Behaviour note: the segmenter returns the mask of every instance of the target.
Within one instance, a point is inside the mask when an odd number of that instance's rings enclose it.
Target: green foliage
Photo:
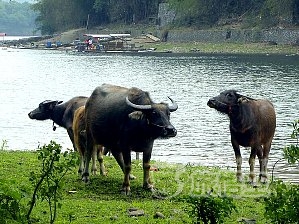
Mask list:
[[[299,218],[299,185],[294,185],[286,184],[281,181],[277,181],[271,184],[271,188],[272,192],[269,196],[265,198],[265,215],[271,222],[276,224],[291,223],[299,223],[298,216]]]
[[[67,151],[61,154],[62,146],[58,144],[53,141],[51,141],[49,145],[45,145],[38,150],[38,159],[41,163],[41,167],[40,172],[36,173],[32,171],[30,175],[30,180],[35,189],[30,204],[30,208],[27,214],[27,218],[29,221],[32,210],[36,203],[36,199],[40,199],[42,201],[46,201],[48,204],[50,215],[50,223],[54,223],[57,213],[57,209],[61,207],[61,205],[59,202],[62,198],[61,190],[63,186],[64,181],[63,180],[68,171],[72,170],[77,163],[78,159],[76,153],[70,153]]]
[[[293,164],[297,162],[299,162],[299,144],[298,146],[299,140],[299,120],[297,120],[292,123],[293,130],[291,136],[291,138],[295,140],[296,142],[296,144],[292,144],[288,146],[285,147],[283,151],[284,153],[284,157],[289,163]]]
[[[11,223],[15,222],[16,223],[25,223],[25,209],[23,205],[21,204],[21,200],[24,196],[18,189],[2,180],[0,180],[0,223],[7,223],[7,222]]]
[[[6,140],[2,140],[2,144],[0,146],[0,150],[4,150],[8,148],[7,143],[9,142]]]
[[[165,2],[169,3],[172,8],[176,13],[176,19],[175,24],[182,26],[191,26],[200,28],[221,25],[229,25],[233,23],[238,23],[246,27],[250,27],[265,28],[280,25],[296,25],[299,21],[299,0],[221,0],[168,0],[164,1],[160,0],[145,0],[133,1],[111,0],[49,0],[36,0],[31,4],[27,2],[21,3],[14,1],[4,2],[0,0],[0,30],[9,34],[24,35],[32,34],[36,29],[40,30],[43,34],[51,34],[75,28],[83,27],[87,27],[87,22],[89,27],[105,25],[110,23],[115,24],[148,24],[152,21],[157,21],[159,4]]]
[[[265,198],[265,216],[274,223],[280,224],[285,223],[299,223],[298,216],[299,218],[299,185],[286,184],[281,181],[275,181],[270,185],[271,192],[269,196]],[[291,138],[296,140],[296,144],[289,145],[284,148],[284,158],[290,163],[294,163],[299,162],[299,149],[298,145],[299,131],[299,120],[295,120],[292,125],[293,129],[291,136]]]
[[[224,0],[220,1],[216,0],[168,0],[171,6],[177,13],[177,19],[179,24],[193,26],[202,27],[207,25],[214,26],[220,23],[224,25],[237,22],[246,26],[255,27],[255,26],[263,28],[275,26],[279,24],[287,25],[296,24],[298,21],[299,9],[298,4],[298,0],[264,0],[266,1],[258,0]]]
[[[187,203],[188,201],[191,205],[192,209],[191,208],[190,215],[195,218],[195,223],[213,224],[220,223],[224,223],[224,218],[229,217],[233,210],[236,210],[236,207],[233,201],[233,198],[229,197],[223,193],[220,195],[216,195],[212,194],[213,190],[205,195],[197,196],[191,196],[187,198]]]
[[[9,35],[33,35],[35,31],[35,19],[37,15],[31,8],[31,4],[27,2],[21,3],[14,1],[5,2],[0,0],[0,32],[4,32],[8,34]]]

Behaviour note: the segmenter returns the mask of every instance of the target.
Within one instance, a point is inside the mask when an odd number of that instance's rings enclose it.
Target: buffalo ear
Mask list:
[[[242,103],[250,101],[249,100],[247,97],[243,96],[237,99],[239,100],[237,102],[241,104]]]
[[[140,120],[144,118],[144,115],[142,111],[135,111],[133,112],[128,115],[130,119],[135,120]]]
[[[57,104],[60,104],[64,101],[57,101]]]

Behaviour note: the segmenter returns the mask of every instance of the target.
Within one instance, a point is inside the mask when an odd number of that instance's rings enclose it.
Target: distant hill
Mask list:
[[[35,30],[36,32],[37,28],[35,24],[35,20],[37,16],[37,13],[33,11],[31,7],[32,5],[28,1],[20,1],[22,0],[16,1],[0,0],[0,32],[3,33],[7,33],[7,35],[36,35]]]
[[[34,0],[3,0],[1,1],[7,2],[14,1],[22,3],[27,2],[32,4],[33,2],[34,4]]]

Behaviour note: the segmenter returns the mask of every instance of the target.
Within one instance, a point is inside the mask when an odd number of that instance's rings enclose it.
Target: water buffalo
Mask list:
[[[129,194],[130,190],[131,155],[131,151],[143,152],[143,187],[147,189],[154,189],[149,176],[150,162],[153,145],[155,139],[172,137],[176,136],[177,132],[173,125],[169,122],[170,116],[170,112],[176,111],[178,106],[171,98],[172,104],[168,105],[164,103],[153,103],[148,93],[136,88],[127,88],[106,84],[101,85],[93,91],[86,104],[86,128],[87,148],[85,168],[82,178],[83,181],[88,182],[89,178],[88,168],[91,157],[92,148],[94,144],[100,144],[110,149],[112,154],[115,158],[124,173],[124,178],[122,190],[125,194]]]
[[[260,167],[260,173],[259,177],[262,184],[267,181],[267,166],[270,149],[276,126],[276,117],[274,107],[270,101],[262,99],[253,99],[242,95],[233,90],[227,90],[212,98],[208,102],[208,106],[222,113],[227,114],[230,120],[230,125],[231,141],[235,154],[237,169],[237,180],[242,182],[242,174],[241,169],[242,159],[240,151],[240,145],[246,147],[251,147],[251,152],[249,160],[250,170],[249,180],[253,184],[255,184],[255,179],[254,168],[256,155],[258,156]]]
[[[72,127],[73,123],[74,114],[76,110],[77,109],[81,106],[85,105],[86,102],[88,98],[83,96],[77,96],[62,104],[63,101],[60,101],[46,100],[40,103],[39,106],[28,114],[29,118],[37,120],[46,120],[51,119],[53,122],[53,130],[55,131],[56,128],[54,124],[55,123],[60,126],[65,128],[73,145],[75,151],[76,149],[74,142],[74,136]]]
[[[80,155],[80,163],[78,173],[81,175],[84,167],[84,157],[86,150],[86,142],[85,121],[85,106],[81,106],[75,111],[74,116],[72,128],[74,136],[74,144],[76,148]],[[97,170],[96,163],[97,158],[100,164],[100,171],[102,175],[106,175],[105,168],[103,162],[103,147],[100,145],[95,145],[92,152],[92,171],[95,175]]]

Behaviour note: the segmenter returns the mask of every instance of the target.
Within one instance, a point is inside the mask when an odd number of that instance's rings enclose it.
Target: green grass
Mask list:
[[[264,43],[235,43],[225,42],[219,43],[197,42],[180,43],[170,42],[163,42],[159,43],[152,43],[144,44],[144,48],[148,48],[152,47],[156,48],[156,51],[161,52],[170,51],[174,53],[188,53],[192,52],[201,53],[216,53],[237,54],[285,54],[289,55],[294,54],[299,54],[299,47],[290,45],[271,45]]]
[[[77,173],[77,168],[74,168],[66,177],[64,182],[62,206],[58,211],[58,215],[56,223],[76,223],[80,224],[85,223],[192,223],[192,219],[189,216],[190,205],[183,199],[190,195],[199,194],[204,194],[212,189],[217,193],[225,192],[229,196],[233,196],[238,210],[234,212],[227,218],[225,223],[238,223],[243,218],[250,219],[254,219],[261,224],[265,224],[263,197],[267,196],[269,190],[267,185],[254,188],[245,183],[237,183],[234,172],[214,167],[204,167],[187,165],[171,164],[152,161],[151,164],[159,168],[159,171],[151,171],[151,176],[157,190],[157,192],[153,194],[142,189],[142,165],[141,161],[133,161],[132,168],[132,172],[138,179],[131,181],[131,195],[127,196],[120,193],[123,177],[121,170],[117,165],[114,158],[110,157],[105,157],[105,164],[108,171],[108,176],[92,175],[90,184],[84,184],[81,180]],[[25,189],[32,192],[33,188],[29,180],[29,175],[30,171],[39,171],[39,162],[37,158],[37,153],[32,151],[12,151],[0,150],[0,180],[11,186],[12,188]],[[34,208],[32,216],[40,220],[39,223],[47,223],[49,214],[48,208],[45,203],[38,202],[36,207]],[[129,208],[136,208],[144,210],[145,215],[137,217],[129,217],[128,212]],[[157,212],[161,212],[165,217],[164,219],[157,219],[153,217]],[[26,207],[31,195],[21,200],[22,204]],[[74,190],[74,194],[69,192]]]

